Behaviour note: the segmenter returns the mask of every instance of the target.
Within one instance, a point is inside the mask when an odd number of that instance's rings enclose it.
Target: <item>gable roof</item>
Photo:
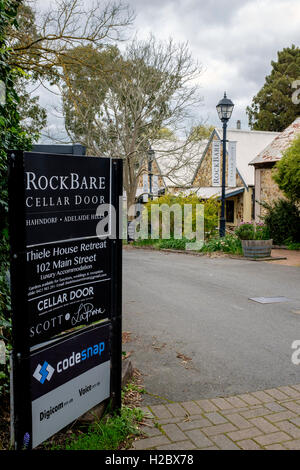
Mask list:
[[[240,175],[246,186],[254,185],[254,172],[253,168],[249,167],[249,163],[257,153],[272,141],[280,133],[263,131],[249,131],[237,129],[227,129],[227,140],[232,141],[237,143],[236,148],[236,165],[238,174]],[[204,152],[195,172],[193,179],[194,180],[201,166],[203,160],[208,149],[209,145],[215,136],[221,141],[223,137],[223,132],[222,128],[216,128],[212,133],[207,147]]]
[[[164,182],[166,187],[173,187],[186,188],[191,186],[195,170],[204,151],[208,144],[208,140],[201,140],[196,142],[191,142],[186,145],[180,141],[162,141],[153,146],[155,153],[155,159]]]
[[[227,134],[227,139],[230,141],[236,141],[236,164],[237,170],[243,180],[247,186],[254,185],[254,172],[253,168],[249,167],[249,163],[253,158],[259,152],[275,138],[279,134],[274,132],[258,131],[247,131],[235,129],[228,129]],[[216,129],[221,139],[223,134],[222,129]]]
[[[280,133],[250,162],[249,165],[253,165],[267,163],[276,162],[280,160],[284,151],[290,146],[292,142],[300,133],[300,116],[295,121],[282,132]]]

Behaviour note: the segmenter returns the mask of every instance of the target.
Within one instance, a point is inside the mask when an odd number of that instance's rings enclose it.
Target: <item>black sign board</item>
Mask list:
[[[9,197],[11,252],[11,275],[13,318],[14,364],[14,394],[16,422],[23,422],[22,426],[17,426],[18,442],[31,415],[30,406],[21,407],[21,402],[30,403],[32,395],[32,374],[28,360],[32,353],[32,348],[73,330],[101,321],[110,321],[112,346],[110,356],[114,371],[111,378],[111,387],[116,408],[120,405],[121,351],[121,240],[111,236],[119,233],[119,200],[122,195],[122,160],[114,159],[15,151],[9,153]],[[20,400],[17,393],[21,383],[23,391],[25,382],[28,387]],[[106,229],[99,232],[98,227],[104,220]],[[112,219],[112,210],[116,216]]]

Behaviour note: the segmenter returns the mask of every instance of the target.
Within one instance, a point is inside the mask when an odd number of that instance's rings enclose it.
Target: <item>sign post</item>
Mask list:
[[[9,195],[11,254],[11,274],[13,321],[13,388],[15,448],[19,449],[43,442],[36,435],[45,436],[36,417],[45,411],[38,410],[35,393],[39,376],[44,390],[48,382],[52,388],[57,376],[73,381],[80,370],[79,362],[68,368],[73,374],[61,374],[59,363],[67,365],[66,358],[54,364],[59,355],[61,339],[65,337],[63,346],[74,344],[80,349],[78,341],[84,338],[87,343],[100,344],[94,337],[97,332],[106,346],[105,353],[111,366],[111,376],[105,375],[106,393],[99,393],[98,404],[107,398],[107,383],[113,407],[117,409],[121,406],[121,289],[122,277],[120,227],[119,201],[122,197],[122,160],[112,159],[16,151],[9,154]],[[64,416],[63,423],[67,424],[75,419],[70,406],[46,419],[47,428],[54,430],[59,428],[56,423],[49,427],[50,419],[55,423],[54,416]],[[40,360],[32,371],[33,357],[42,357],[44,350],[56,354],[55,358]],[[92,400],[75,407],[82,414],[98,403]],[[107,231],[99,233],[98,226],[104,218],[107,222]],[[60,390],[70,390],[66,384],[59,383]],[[82,385],[79,376],[75,384]],[[83,374],[90,374],[89,367]],[[52,395],[59,392],[51,389]],[[101,329],[94,327],[105,324]],[[77,336],[79,328],[82,336]]]

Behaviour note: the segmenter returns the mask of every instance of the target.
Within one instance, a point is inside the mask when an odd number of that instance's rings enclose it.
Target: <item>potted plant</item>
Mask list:
[[[261,223],[242,222],[235,230],[236,235],[240,238],[242,245],[243,253],[245,257],[250,258],[263,258],[270,257],[272,248],[273,242],[269,235],[269,230],[265,224]]]

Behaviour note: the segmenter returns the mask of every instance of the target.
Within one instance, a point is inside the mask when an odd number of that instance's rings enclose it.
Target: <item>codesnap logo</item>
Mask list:
[[[39,363],[38,365],[34,372],[33,377],[42,384],[44,384],[45,380],[50,381],[55,369],[46,361],[45,360],[42,366]]]
[[[54,368],[46,361],[44,361],[43,365],[39,364],[34,371],[33,376],[36,380],[42,384],[44,384],[46,380],[50,381],[53,374],[56,371],[57,374],[61,374],[68,369],[73,367],[96,356],[100,356],[104,353],[105,349],[105,342],[101,342],[92,345],[78,352],[73,351],[70,356],[63,359],[57,362]]]

